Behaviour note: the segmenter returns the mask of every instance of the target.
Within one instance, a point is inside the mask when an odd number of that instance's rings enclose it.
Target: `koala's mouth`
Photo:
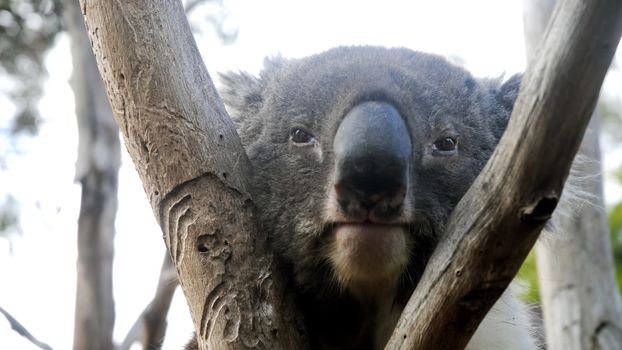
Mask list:
[[[407,265],[409,258],[407,238],[408,226],[401,224],[388,224],[366,221],[362,222],[349,222],[334,224],[333,229],[333,234],[329,256],[331,262],[339,281],[346,285],[366,281],[392,280],[401,274]]]
[[[392,230],[405,228],[407,226],[402,224],[396,223],[387,223],[375,222],[368,220],[360,222],[347,222],[335,223],[333,226],[333,231],[337,236],[341,231],[350,233],[348,234],[367,235],[374,235],[370,238],[374,238],[374,236],[383,234],[383,233],[392,231]]]

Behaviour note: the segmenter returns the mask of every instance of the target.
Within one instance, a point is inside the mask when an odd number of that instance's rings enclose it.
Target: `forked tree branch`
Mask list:
[[[539,52],[529,65],[508,127],[497,148],[485,168],[452,214],[445,235],[435,251],[388,344],[386,349],[463,349],[482,319],[513,278],[559,200],[565,180],[597,99],[601,85],[619,41],[622,28],[622,3],[618,0],[568,0],[558,2]]]

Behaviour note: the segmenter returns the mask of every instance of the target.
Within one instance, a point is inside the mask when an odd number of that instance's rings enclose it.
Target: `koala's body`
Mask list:
[[[516,76],[503,83],[498,80],[481,80],[440,57],[408,50],[371,47],[342,47],[303,59],[292,60],[270,59],[258,78],[244,73],[223,75],[223,97],[235,123],[254,170],[252,195],[259,211],[259,218],[295,288],[313,349],[383,349],[405,304],[415,287],[450,214],[488,160],[507,124],[521,80]],[[515,350],[538,349],[531,333],[525,306],[507,291],[491,310],[467,347],[472,350],[498,349]]]

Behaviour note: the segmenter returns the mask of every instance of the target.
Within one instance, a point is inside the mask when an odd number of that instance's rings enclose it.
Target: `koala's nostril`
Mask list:
[[[354,107],[344,118],[339,127],[335,136],[334,146],[335,158],[335,191],[337,199],[341,207],[346,210],[352,206],[362,209],[369,210],[373,208],[382,211],[395,211],[403,202],[407,186],[407,173],[409,161],[412,153],[410,137],[405,124],[398,112],[392,105],[382,102],[365,102]]]

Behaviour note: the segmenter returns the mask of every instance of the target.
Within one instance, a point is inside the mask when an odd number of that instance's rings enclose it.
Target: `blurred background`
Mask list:
[[[115,149],[116,130],[100,118],[109,118],[109,114],[94,111],[96,124],[88,124],[76,115],[90,107],[100,107],[101,97],[85,94],[90,88],[81,85],[78,71],[89,67],[88,59],[76,59],[78,31],[82,30],[71,17],[77,7],[77,0],[0,0],[0,314],[0,349],[70,349],[78,340],[74,335],[74,321],[78,314],[81,260],[78,256],[80,214],[98,207],[92,205],[84,188],[97,186],[101,177],[112,176],[93,198],[109,198],[111,206],[99,208],[107,214],[84,221],[104,231],[115,249],[104,252],[110,255],[113,305],[113,342],[118,345],[125,341],[137,349],[141,348],[139,341],[128,335],[155,295],[161,274],[165,285],[176,287],[162,267],[165,245],[133,165],[123,146]],[[240,70],[258,73],[266,56],[302,57],[340,45],[361,45],[402,46],[443,55],[473,72],[478,77],[507,77],[526,68],[526,58],[523,31],[523,7],[520,0],[428,1],[386,1],[186,0],[184,5],[205,63],[218,86],[217,72]],[[619,54],[614,60],[602,90],[598,110],[601,116],[602,173],[604,177],[605,203],[619,285],[622,281],[622,112],[622,62]],[[164,349],[180,349],[190,339],[193,327],[181,291],[177,288],[169,313]],[[528,287],[523,297],[537,304],[538,296],[534,259],[530,256],[520,274]],[[14,330],[17,321],[43,344],[37,345]],[[101,137],[92,125],[100,125],[113,131]]]

